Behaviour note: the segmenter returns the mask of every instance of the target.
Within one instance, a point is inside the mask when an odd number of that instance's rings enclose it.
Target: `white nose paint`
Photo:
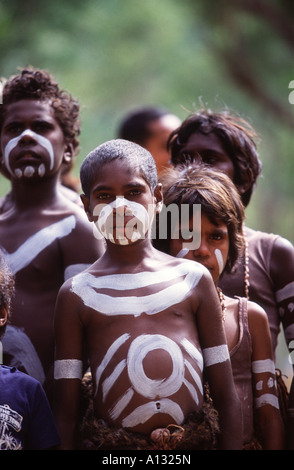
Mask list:
[[[221,275],[222,271],[223,273],[224,266],[223,257],[221,251],[218,249],[215,250],[215,255],[218,263],[219,269],[219,274]]]
[[[15,175],[19,178],[22,176],[21,171],[19,168],[13,172],[10,165],[10,156],[11,152],[19,143],[22,138],[26,136],[32,137],[36,142],[48,152],[50,159],[50,171],[53,167],[54,163],[54,153],[52,145],[50,141],[46,138],[34,132],[29,129],[27,129],[22,132],[22,134],[10,140],[7,144],[4,150],[4,162],[7,169],[11,175]],[[29,165],[24,172],[24,176],[29,177],[33,176],[35,169]],[[44,164],[42,163],[39,168],[38,171],[39,176],[44,176],[45,172]]]
[[[98,219],[96,225],[98,229],[104,237],[114,243],[116,243],[115,238],[119,244],[126,245],[145,237],[150,227],[150,218],[146,209],[140,204],[121,197],[117,197],[116,200],[106,205],[98,205],[95,207],[93,215],[98,215]],[[114,237],[113,219],[112,215],[116,210],[116,227],[121,226],[125,227],[124,230],[124,235]],[[134,217],[125,224],[124,217]]]

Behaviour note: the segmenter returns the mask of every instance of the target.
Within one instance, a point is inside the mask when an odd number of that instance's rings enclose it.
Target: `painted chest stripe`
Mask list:
[[[92,286],[84,282],[80,282],[86,277],[92,276],[88,273],[83,273],[73,278],[71,290],[82,299],[85,305],[106,315],[132,315],[137,316],[144,312],[149,315],[155,314],[163,310],[184,300],[187,296],[193,287],[197,285],[202,276],[202,272],[191,272],[186,275],[185,279],[156,293],[139,297],[133,296],[115,297],[99,293],[94,290]],[[134,290],[136,287],[130,278],[130,284]],[[158,282],[162,280],[159,278]]]
[[[29,265],[33,259],[37,257],[43,250],[57,239],[65,237],[75,228],[76,222],[76,218],[72,215],[40,230],[29,238],[13,253],[9,253],[2,247],[7,262],[13,274],[15,274],[22,269]]]
[[[137,289],[151,285],[157,284],[160,282],[166,282],[187,274],[193,271],[198,275],[202,274],[202,270],[196,269],[189,263],[183,263],[177,266],[168,269],[164,269],[159,272],[143,272],[132,274],[124,273],[126,274],[118,274],[96,277],[88,273],[82,274],[84,275],[75,281],[87,284],[94,289],[107,289],[124,290]]]

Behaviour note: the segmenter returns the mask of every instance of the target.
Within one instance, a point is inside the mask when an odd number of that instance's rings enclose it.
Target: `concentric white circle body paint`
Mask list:
[[[162,335],[155,334],[157,335],[142,335],[137,337],[132,343],[129,349],[127,361],[128,367],[128,374],[134,388],[141,395],[151,399],[166,397],[176,393],[183,384],[184,374],[184,364],[182,352],[177,344],[169,338]],[[144,371],[143,364],[143,360],[148,354],[148,353],[156,349],[163,349],[169,353],[173,364],[173,369],[171,374],[167,379],[161,380],[153,380],[147,377]]]
[[[17,173],[13,172],[11,168],[9,158],[10,160],[10,154],[12,150],[16,147],[21,139],[26,136],[32,137],[39,145],[46,149],[49,155],[50,159],[50,171],[53,167],[54,163],[54,153],[52,145],[50,141],[46,138],[34,132],[27,128],[22,134],[10,140],[7,144],[4,150],[4,162],[7,169],[11,175],[16,175],[18,178],[22,176],[16,169]],[[30,177],[30,170],[27,176]],[[26,176],[25,173],[24,171],[24,176]],[[43,171],[41,169],[41,174]]]
[[[142,205],[124,198],[125,197],[117,197],[116,200],[109,204],[101,206],[97,205],[94,210],[93,215],[98,215],[98,219],[96,225],[103,237],[114,243],[118,243],[122,245],[127,245],[145,237],[150,228],[150,218],[148,213]],[[114,231],[118,231],[117,227],[121,227],[122,233],[123,234],[114,236]],[[126,217],[134,217],[125,224],[124,219]],[[113,225],[113,214],[115,211],[115,217],[116,229]]]
[[[223,257],[221,251],[218,249],[215,250],[215,255],[218,263],[219,269],[219,274],[221,275],[222,271],[223,273],[224,266]]]

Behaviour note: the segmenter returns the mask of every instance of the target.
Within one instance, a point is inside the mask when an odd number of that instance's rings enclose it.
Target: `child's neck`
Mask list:
[[[117,270],[128,271],[134,270],[139,267],[144,267],[147,261],[152,255],[153,248],[151,240],[147,238],[132,244],[123,246],[114,244],[110,242],[107,242],[107,247],[106,251],[104,255],[104,259],[106,263],[110,263],[111,266],[115,266]]]
[[[36,181],[12,181],[12,196],[14,204],[17,209],[22,210],[37,208],[43,209],[52,206],[56,201],[58,197],[58,188],[59,184],[57,175],[52,178],[44,179]]]

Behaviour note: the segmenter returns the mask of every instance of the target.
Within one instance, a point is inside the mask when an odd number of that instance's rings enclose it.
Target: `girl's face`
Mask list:
[[[170,254],[174,256],[178,255],[187,259],[199,262],[207,268],[211,274],[215,285],[217,285],[218,280],[226,264],[229,250],[229,236],[227,226],[221,222],[217,225],[213,224],[207,216],[202,213],[201,216],[201,239],[200,246],[194,250],[182,249],[184,241],[186,247],[188,244],[188,240],[184,240],[180,237],[176,239],[172,239],[170,245]],[[190,220],[189,227],[189,231],[192,232],[193,228],[193,220]],[[181,228],[180,226],[179,234],[181,234]]]
[[[94,221],[101,234],[108,240],[113,243],[121,245],[127,245],[141,239],[145,238],[150,229],[157,204],[161,199],[161,191],[157,187],[153,195],[149,186],[145,180],[140,176],[138,171],[130,168],[125,160],[115,160],[102,166],[92,186],[89,200],[85,195],[82,198],[86,212],[90,221]]]

